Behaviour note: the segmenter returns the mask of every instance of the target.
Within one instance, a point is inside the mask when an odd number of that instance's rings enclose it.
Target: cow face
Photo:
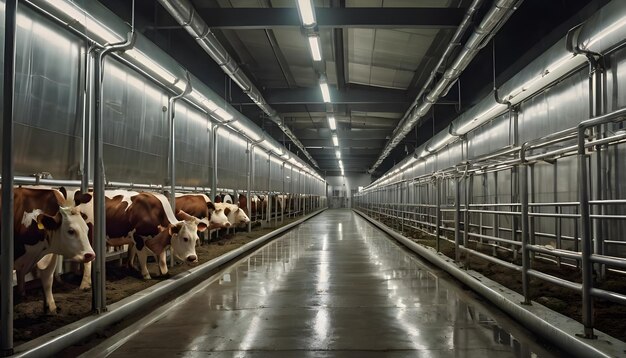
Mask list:
[[[241,208],[238,208],[232,212],[230,216],[234,219],[233,220],[234,225],[244,225],[250,222],[249,218]]]
[[[211,229],[222,228],[227,228],[231,226],[231,224],[228,219],[224,212],[224,209],[217,209],[212,212],[210,216],[209,223]]]
[[[179,214],[183,213],[184,220],[174,225],[170,226],[171,244],[175,256],[180,260],[190,262],[196,262],[198,258],[195,250],[196,244],[199,240],[198,231],[202,232],[207,229],[206,223],[181,211]]]
[[[38,223],[48,232],[51,251],[78,262],[90,262],[95,258],[95,254],[89,242],[88,235],[89,230],[84,217],[77,208],[64,207],[60,207],[58,213],[54,217],[42,214],[37,219]]]

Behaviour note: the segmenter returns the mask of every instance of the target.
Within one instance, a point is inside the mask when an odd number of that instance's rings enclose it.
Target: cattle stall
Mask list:
[[[521,282],[521,292],[527,305],[531,302],[531,292],[540,280],[581,295],[580,308],[585,337],[592,337],[594,330],[594,300],[603,300],[622,305],[626,304],[625,293],[602,286],[608,279],[623,280],[626,273],[626,186],[624,175],[626,168],[626,51],[624,38],[616,35],[623,29],[626,3],[614,1],[603,8],[587,22],[569,32],[566,36],[439,133],[358,194],[355,200],[357,209],[402,234],[449,256],[461,267],[473,268],[475,259],[500,267]],[[563,277],[552,269],[573,271],[573,276]]]
[[[261,220],[282,222],[284,216],[303,216],[325,207],[325,182],[312,167],[269,136],[164,52],[98,2],[46,1],[21,1],[14,18],[15,38],[11,37],[11,20],[4,24],[5,12],[1,14],[3,35],[14,39],[15,64],[11,71],[10,51],[3,56],[3,79],[15,77],[13,91],[4,92],[5,102],[13,109],[4,118],[3,147],[3,208],[12,207],[12,185],[37,185],[74,187],[94,190],[96,224],[93,246],[96,253],[95,271],[99,273],[93,280],[94,312],[106,312],[104,265],[107,260],[120,259],[120,253],[106,253],[104,234],[104,189],[122,188],[167,193],[172,199],[176,193],[203,193],[212,198],[218,193],[230,193],[236,202],[239,194],[246,194],[249,213],[250,194],[288,197],[288,210],[273,208],[270,200]],[[13,351],[12,275],[13,248],[3,244],[2,259],[2,353]],[[12,233],[3,227],[3,243],[12,240]],[[11,210],[3,210],[4,223],[13,220]]]

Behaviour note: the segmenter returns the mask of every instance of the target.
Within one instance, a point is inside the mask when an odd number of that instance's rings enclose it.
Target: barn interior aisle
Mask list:
[[[560,353],[537,343],[538,339],[499,312],[487,307],[463,290],[459,284],[405,250],[363,219],[347,209],[326,211],[292,230],[255,253],[233,265],[207,286],[187,300],[169,310],[164,316],[137,333],[112,353],[111,357],[142,356],[237,356],[354,356],[363,357],[384,352],[386,356],[421,356],[436,357],[454,355],[466,357],[550,357]],[[107,341],[102,347],[110,347]]]

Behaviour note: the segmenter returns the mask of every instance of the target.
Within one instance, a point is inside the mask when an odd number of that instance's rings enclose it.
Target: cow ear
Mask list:
[[[169,227],[169,231],[170,235],[173,235],[178,233],[182,227],[183,223],[181,222],[182,223],[178,223],[175,225],[170,225]]]
[[[67,199],[67,192],[65,188],[64,187],[60,187],[58,190],[60,191],[63,196],[63,198]]]
[[[50,230],[55,230],[59,228],[61,224],[62,218],[61,214],[59,213],[58,212],[55,216],[51,216],[46,214],[40,214],[37,219],[39,229],[43,229]]]
[[[229,214],[231,211],[231,209],[227,207],[227,208],[224,209],[224,213],[225,215],[229,215]]]
[[[83,193],[79,191],[75,193],[74,198],[74,202],[76,206],[77,206],[81,204],[85,204],[91,201],[92,197],[92,195],[87,193]]]
[[[200,221],[197,226],[197,230],[200,232],[204,232],[208,227],[206,223],[202,221]]]
[[[216,208],[214,204],[210,202],[207,203],[207,207],[210,213],[211,212],[212,212],[217,209]]]

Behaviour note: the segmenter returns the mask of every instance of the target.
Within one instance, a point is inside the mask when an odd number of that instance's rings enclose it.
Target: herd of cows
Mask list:
[[[105,194],[107,246],[114,247],[128,245],[128,257],[131,268],[137,256],[142,276],[146,279],[151,278],[147,268],[147,259],[152,254],[157,260],[160,274],[167,274],[166,251],[167,247],[178,260],[186,262],[196,262],[198,258],[195,248],[199,241],[199,232],[210,231],[245,226],[250,222],[247,210],[247,198],[243,195],[239,196],[237,204],[233,204],[230,195],[217,196],[213,203],[206,194],[176,194],[175,211],[171,206],[166,196],[160,193],[123,190],[106,190]],[[18,292],[25,295],[25,275],[36,270],[45,295],[44,311],[55,312],[56,306],[52,293],[52,284],[59,256],[77,262],[84,263],[85,268],[80,288],[85,290],[91,286],[91,262],[97,257],[91,245],[93,233],[94,215],[92,195],[73,189],[34,186],[14,188],[14,269],[16,273]],[[272,195],[271,211],[276,213],[295,207],[295,199],[284,195]],[[262,196],[254,196],[250,203],[251,216],[254,218],[267,211],[267,200]]]

